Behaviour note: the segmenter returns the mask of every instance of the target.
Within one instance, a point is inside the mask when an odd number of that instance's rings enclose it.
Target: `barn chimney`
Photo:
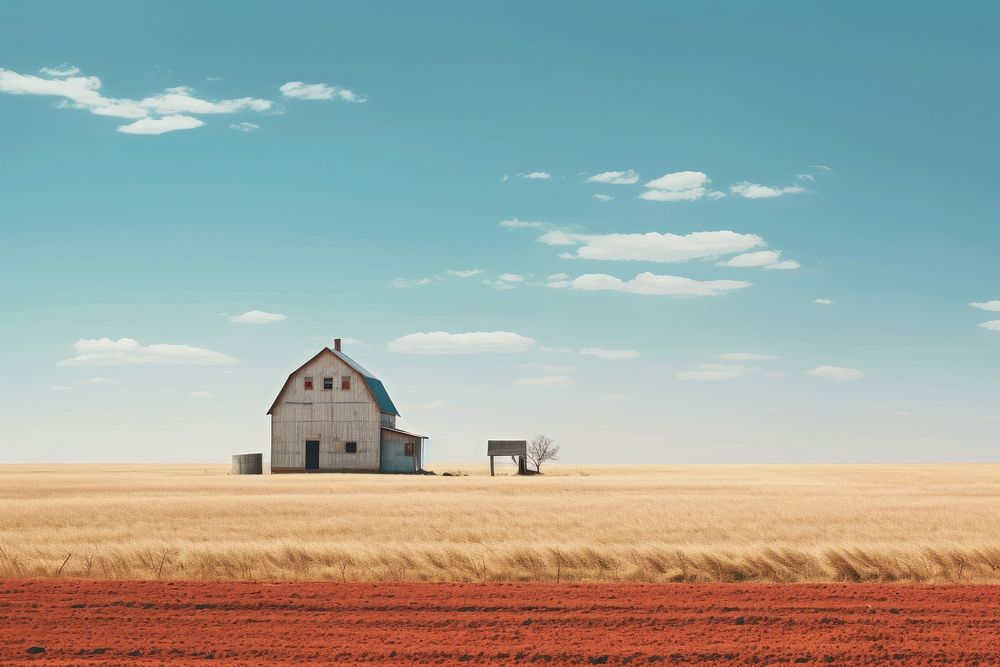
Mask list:
[[[336,351],[340,352],[341,350],[341,339],[339,338],[335,338],[334,341],[334,347]]]

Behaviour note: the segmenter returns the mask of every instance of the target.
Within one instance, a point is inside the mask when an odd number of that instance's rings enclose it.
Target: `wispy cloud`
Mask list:
[[[98,339],[80,339],[72,346],[76,356],[61,361],[56,365],[68,367],[103,367],[156,364],[201,365],[219,365],[235,363],[237,360],[227,355],[206,349],[187,345],[169,344],[153,344],[145,346],[130,338],[121,338],[117,340],[106,338]]]
[[[445,272],[449,275],[461,278],[467,278],[476,276],[481,274],[484,270],[478,269],[460,270],[448,269]]]
[[[246,324],[266,324],[286,320],[287,316],[283,314],[271,313],[258,310],[251,310],[238,315],[228,316],[228,320],[235,323]]]
[[[525,179],[534,180],[549,180],[553,177],[549,172],[541,171],[532,171],[534,172],[522,173],[518,173],[518,177],[519,176]]]
[[[59,107],[85,110],[96,115],[126,119],[134,121],[116,128],[122,133],[153,135],[199,127],[205,123],[192,116],[244,112],[262,112],[270,110],[273,104],[270,100],[248,97],[218,100],[210,100],[197,97],[193,88],[182,86],[167,88],[163,92],[140,99],[105,97],[101,92],[103,85],[101,79],[95,76],[81,76],[78,68],[65,65],[58,68],[42,68],[42,77],[0,68],[0,92],[9,94],[47,96],[61,99]]]
[[[986,311],[1000,311],[1000,300],[990,300],[992,301],[978,302],[973,302],[968,304],[970,307]]]
[[[830,305],[834,303],[834,301],[830,299],[824,298],[816,298],[813,302],[813,303],[821,305]]]
[[[525,229],[529,228],[534,229],[545,229],[551,227],[548,223],[540,221],[533,221],[521,220],[517,218],[501,220],[498,224],[502,227],[510,229]]]
[[[681,262],[695,259],[710,258],[742,252],[766,244],[759,235],[724,231],[695,232],[684,235],[653,232],[629,234],[578,234],[555,230],[542,234],[538,241],[550,245],[578,245],[576,257],[597,260],[632,260],[658,262]]]
[[[780,260],[782,251],[776,250],[765,250],[741,254],[724,261],[716,263],[720,266],[743,268],[750,268],[759,267],[768,270],[787,270],[800,268],[799,262],[792,260]]]
[[[684,277],[669,275],[661,275],[645,272],[630,280],[624,280],[608,274],[584,274],[572,280],[551,281],[548,286],[554,288],[566,288],[585,291],[612,291],[654,296],[718,296],[733,290],[749,287],[751,283],[745,281],[727,280],[717,280],[701,281]]]
[[[646,190],[638,196],[642,199],[652,201],[666,201],[670,202],[683,201],[694,201],[706,197],[710,192],[707,187],[711,181],[705,173],[698,171],[680,171],[666,174],[645,184]]]
[[[749,199],[774,198],[789,194],[794,194],[806,192],[806,189],[798,185],[792,185],[776,187],[758,184],[747,181],[743,181],[730,186],[730,192],[734,195]]]
[[[206,124],[202,121],[191,116],[181,115],[175,115],[156,118],[144,118],[116,128],[118,132],[129,134],[144,135],[158,135],[173,131],[198,128]]]
[[[596,183],[622,185],[629,185],[637,183],[639,179],[639,175],[634,169],[630,169],[623,171],[607,171],[591,175],[584,181],[590,183]]]
[[[591,196],[595,199],[603,202],[608,202],[614,200],[614,196],[603,194],[598,193]]]
[[[536,341],[532,338],[515,333],[502,331],[486,332],[452,333],[441,331],[423,332],[407,334],[390,342],[387,349],[392,352],[415,354],[463,354],[486,353],[510,353],[523,352],[535,345]]]
[[[1000,319],[992,320],[981,323],[979,326],[986,329],[994,331],[1000,331]]]
[[[440,278],[436,277],[427,277],[412,279],[397,277],[392,281],[391,286],[398,288],[409,288],[423,286],[439,282]]]
[[[57,67],[42,67],[39,72],[48,76],[53,77],[61,78],[74,76],[80,74],[80,69],[65,63]]]
[[[242,122],[229,125],[229,128],[235,130],[246,133],[253,132],[259,130],[260,126],[254,123],[244,121]]]
[[[813,377],[836,380],[852,380],[859,379],[864,377],[864,373],[860,370],[852,368],[832,366],[833,365],[821,365],[806,372]]]
[[[368,97],[345,88],[325,83],[308,84],[300,81],[291,81],[281,85],[279,89],[283,96],[295,99],[316,101],[323,100],[331,100],[335,99],[353,103],[364,103],[368,101]]]

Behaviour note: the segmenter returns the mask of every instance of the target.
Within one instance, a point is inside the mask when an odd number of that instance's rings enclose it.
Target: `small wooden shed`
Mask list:
[[[491,476],[495,476],[494,461],[494,457],[499,456],[510,456],[517,461],[519,475],[526,474],[527,440],[488,440],[488,454],[490,461],[490,472]]]

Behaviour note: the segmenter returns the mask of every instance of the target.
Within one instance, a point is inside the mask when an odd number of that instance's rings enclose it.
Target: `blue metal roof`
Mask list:
[[[390,414],[399,416],[399,413],[387,392],[382,382],[371,373],[355,361],[342,352],[337,350],[329,350],[336,356],[364,377],[367,385],[374,397],[382,413]]]

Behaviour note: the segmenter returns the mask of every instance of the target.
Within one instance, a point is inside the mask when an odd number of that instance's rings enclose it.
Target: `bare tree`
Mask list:
[[[535,470],[539,472],[543,463],[552,460],[558,460],[559,448],[551,438],[540,434],[527,443],[527,460],[534,466]]]

